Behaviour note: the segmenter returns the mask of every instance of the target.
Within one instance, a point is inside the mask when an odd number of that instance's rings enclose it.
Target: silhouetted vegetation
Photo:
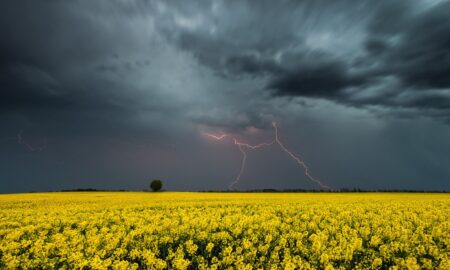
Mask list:
[[[103,189],[85,188],[78,188],[76,189],[65,189],[60,191],[63,192],[122,192],[129,191],[124,189],[113,190]]]
[[[150,184],[150,188],[155,192],[159,191],[160,189],[161,191],[162,185],[162,181],[157,179],[153,180]]]
[[[212,193],[216,192],[225,193],[320,193],[365,193],[369,192],[392,193],[450,193],[450,191],[442,190],[421,190],[399,189],[387,189],[367,190],[359,188],[340,188],[342,189],[330,190],[308,189],[262,189],[240,190],[201,190],[197,192],[208,192]],[[60,190],[60,192],[126,192],[137,191],[135,190],[130,190],[120,189],[116,190],[110,189],[79,188],[78,188],[76,189],[68,189]],[[162,188],[162,181],[155,179],[150,184],[150,188],[154,191],[160,191]],[[35,193],[40,191],[31,191],[28,193]],[[53,191],[45,191],[48,192],[55,192]],[[149,191],[147,190],[141,190],[144,191]]]
[[[440,190],[420,190],[398,189],[387,190],[382,189],[374,190],[366,190],[358,188],[348,189],[350,188],[341,188],[343,189],[330,190],[308,189],[263,189],[241,190],[204,190],[198,192],[213,192],[236,193],[320,193],[365,193],[372,192],[370,193],[377,192],[384,193],[388,192],[393,193],[449,193],[450,191]]]
[[[90,188],[79,188],[75,189],[69,189],[61,190],[61,192],[92,192],[101,191],[105,191],[107,190],[102,190]]]

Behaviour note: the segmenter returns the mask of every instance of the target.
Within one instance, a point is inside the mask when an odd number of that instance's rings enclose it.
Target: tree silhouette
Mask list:
[[[161,191],[162,185],[162,181],[157,179],[153,180],[150,184],[150,188],[155,192],[159,191],[160,189]]]

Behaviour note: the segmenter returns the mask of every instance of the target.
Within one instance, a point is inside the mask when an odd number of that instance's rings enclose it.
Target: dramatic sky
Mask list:
[[[255,143],[272,140],[274,134],[271,122],[278,122],[280,140],[309,165],[311,174],[333,188],[450,190],[450,1],[426,0],[323,1],[319,0],[241,1],[143,1],[121,0],[37,1],[5,0],[0,2],[0,192],[18,192],[80,188],[125,189],[145,189],[152,178],[162,179],[166,189],[177,190],[226,189],[239,172],[242,154],[230,138],[218,142],[202,133],[231,134],[244,142]],[[247,152],[247,166],[236,189],[284,188],[319,188],[306,178],[302,169],[280,148],[274,146]]]

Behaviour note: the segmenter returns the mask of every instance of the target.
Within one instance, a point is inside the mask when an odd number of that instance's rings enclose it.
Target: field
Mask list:
[[[411,269],[450,269],[450,196],[446,194],[331,193],[181,193],[169,192],[155,193],[133,192],[88,192],[84,193],[48,193],[0,195],[0,269],[30,268],[111,269],[331,269],[386,269],[390,268]]]

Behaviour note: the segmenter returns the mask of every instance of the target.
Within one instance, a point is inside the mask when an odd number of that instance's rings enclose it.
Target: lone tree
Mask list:
[[[150,187],[154,192],[159,191],[162,187],[162,181],[157,179],[153,180],[150,184]]]

